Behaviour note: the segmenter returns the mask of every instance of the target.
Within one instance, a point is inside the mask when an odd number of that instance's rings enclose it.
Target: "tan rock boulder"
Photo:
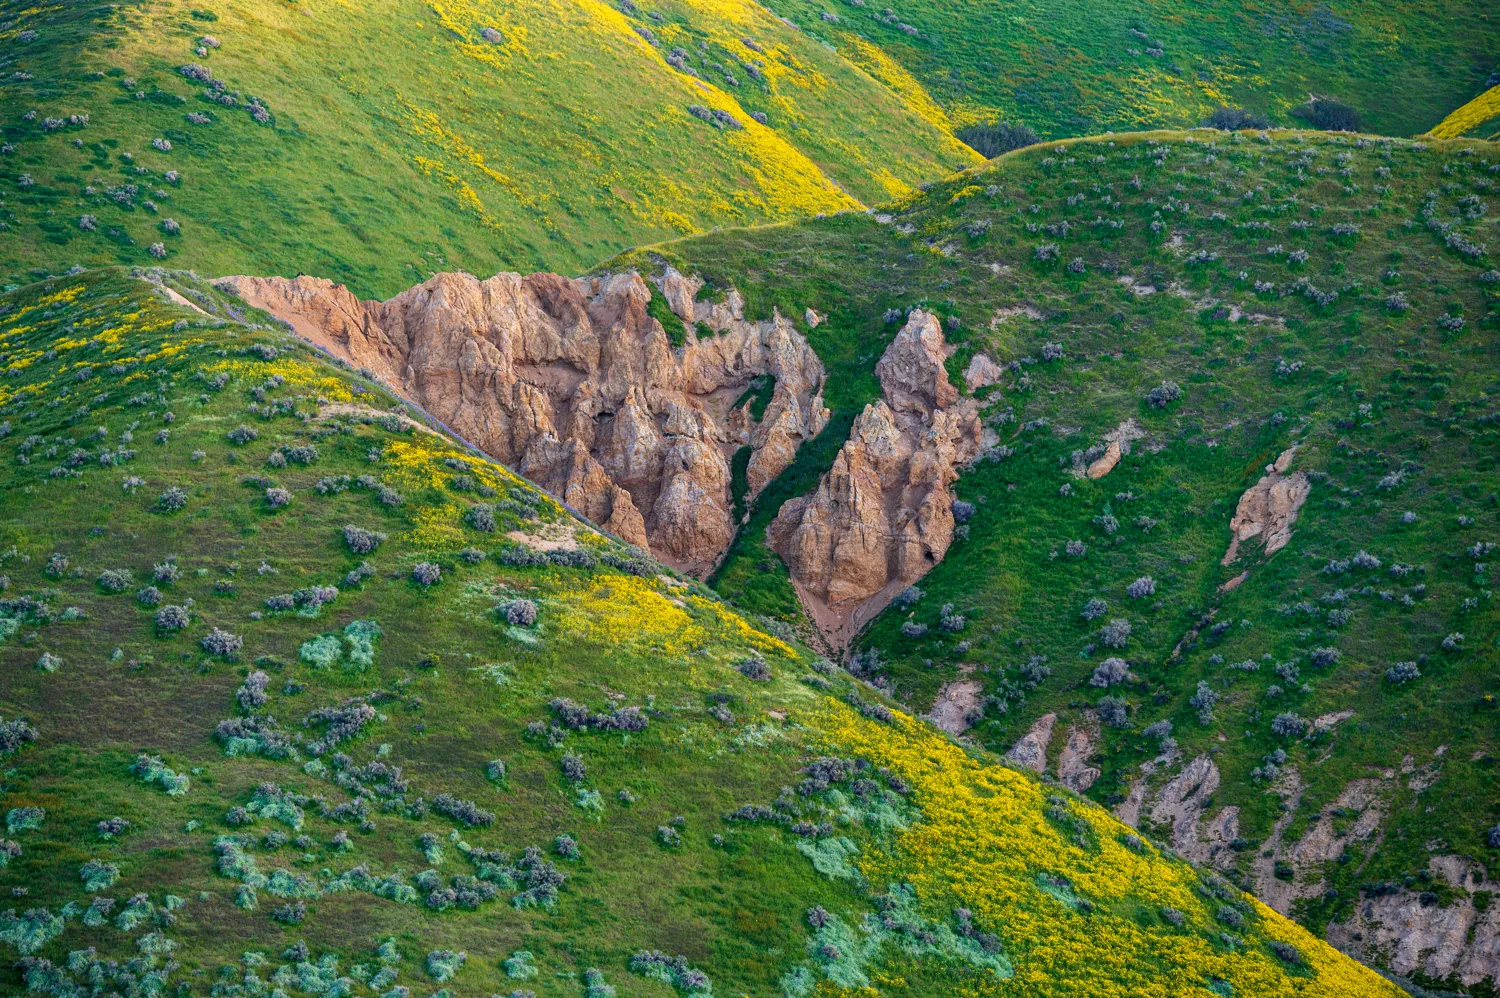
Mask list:
[[[1056,713],[1047,713],[1037,720],[1025,735],[1021,737],[1006,754],[1006,759],[1021,767],[1029,769],[1039,774],[1045,771],[1047,763],[1047,750],[1057,718]]]
[[[988,385],[998,383],[1003,376],[1004,370],[985,353],[976,353],[972,357],[964,372],[964,379],[966,384],[971,392]]]
[[[1237,557],[1241,543],[1255,537],[1262,537],[1264,554],[1271,555],[1289,543],[1298,513],[1310,493],[1311,483],[1304,471],[1285,475],[1294,458],[1296,446],[1284,451],[1273,464],[1267,466],[1263,477],[1242,495],[1230,524],[1231,542],[1221,564],[1228,565]]]

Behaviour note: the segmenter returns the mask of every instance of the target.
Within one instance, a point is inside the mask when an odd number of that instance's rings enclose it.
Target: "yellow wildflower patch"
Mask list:
[[[902,180],[886,168],[881,168],[875,173],[875,178],[891,198],[898,200],[910,196],[917,190]]]
[[[1086,848],[1051,825],[1044,814],[1048,792],[1040,783],[1014,770],[977,760],[934,730],[900,714],[892,726],[869,721],[837,701],[823,700],[799,712],[799,720],[827,739],[826,751],[866,756],[888,766],[911,785],[924,819],[863,851],[858,865],[872,884],[902,881],[912,884],[919,897],[966,907],[1001,936],[1017,971],[1011,980],[977,980],[963,994],[1089,995],[1093,998],[1211,998],[1210,979],[1228,980],[1236,994],[1263,996],[1397,996],[1401,993],[1369,969],[1347,959],[1293,923],[1262,906],[1256,908],[1268,936],[1296,945],[1315,973],[1307,976],[1289,975],[1274,958],[1252,947],[1238,953],[1214,947],[1205,936],[1218,930],[1207,923],[1194,891],[1198,878],[1189,866],[1167,860],[1150,847],[1138,853],[1119,841],[1130,830],[1102,808],[1079,801],[1070,806],[1092,826],[1098,847]],[[1202,934],[1149,929],[1134,917],[1126,900],[1184,911]],[[1038,873],[1065,872],[1077,891],[1098,905],[1088,917],[1078,914],[1038,886]]]
[[[1432,137],[1442,139],[1457,138],[1495,117],[1500,116],[1500,84],[1481,94],[1452,112],[1429,132]]]
[[[796,652],[786,643],[751,626],[739,615],[726,608],[723,604],[696,596],[690,596],[688,601],[692,606],[705,612],[737,638],[748,643],[757,650],[790,658],[796,658]]]
[[[260,380],[273,375],[280,375],[288,388],[314,394],[338,402],[353,402],[353,395],[350,385],[340,378],[328,375],[323,369],[303,361],[282,358],[271,362],[228,359],[205,365],[204,371],[211,374],[225,372],[235,376],[243,376]]]
[[[677,657],[701,650],[710,641],[710,633],[683,608],[660,592],[656,583],[635,576],[611,575],[593,577],[587,586],[564,596],[554,625],[573,639],[638,653]]]
[[[497,491],[520,487],[541,495],[539,507],[546,518],[563,513],[561,505],[500,465],[479,459],[447,444],[444,438],[424,432],[392,441],[386,446],[381,463],[382,479],[402,492],[445,488],[453,470],[443,463],[450,458],[463,461],[465,470],[481,484]],[[466,541],[461,524],[466,504],[446,501],[436,503],[408,505],[407,511],[413,525],[405,538],[418,547],[429,550],[458,548]]]
[[[836,187],[813,162],[774,131],[753,121],[733,100],[722,99],[710,103],[710,107],[722,105],[744,123],[743,129],[728,133],[727,140],[743,158],[745,171],[754,178],[762,193],[761,207],[774,216],[788,217],[863,208],[862,204]]]
[[[908,108],[944,132],[951,132],[952,125],[947,115],[915,77],[880,48],[854,35],[844,35],[842,39],[851,46],[851,60],[896,94]],[[974,153],[976,163],[981,158]]]
[[[72,302],[86,289],[86,285],[77,285],[43,297],[38,300],[34,307],[43,308],[53,305]]]

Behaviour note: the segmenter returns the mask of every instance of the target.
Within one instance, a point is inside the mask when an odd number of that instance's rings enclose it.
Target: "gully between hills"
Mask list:
[[[823,404],[824,366],[802,334],[782,315],[750,322],[733,290],[720,302],[694,301],[701,282],[668,269],[658,286],[685,328],[685,345],[674,350],[662,325],[646,313],[652,290],[635,272],[574,280],[551,274],[501,274],[486,280],[445,272],[384,302],[359,300],[343,286],[317,278],[225,278],[245,301],[288,322],[299,335],[380,379],[489,454],[559,497],[601,527],[687,573],[704,576],[720,561],[733,538],[730,461],[739,448],[750,447],[747,480],[752,499],[793,461],[797,448],[824,428],[830,412]],[[813,492],[785,503],[769,529],[769,543],[784,560],[804,604],[830,644],[840,649],[894,594],[940,562],[953,539],[952,482],[986,445],[976,400],[961,398],[945,372],[946,347],[936,317],[914,310],[875,368],[884,396],[861,412],[836,459]],[[773,377],[774,391],[758,420],[744,396],[753,379]]]

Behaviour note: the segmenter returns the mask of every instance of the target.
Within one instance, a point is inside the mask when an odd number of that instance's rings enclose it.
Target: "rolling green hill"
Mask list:
[[[100,7],[70,0],[52,5],[0,4],[5,65],[0,94],[1,279],[19,285],[72,265],[171,263],[209,273],[312,273],[344,281],[361,294],[386,296],[441,269],[577,271],[629,246],[712,229],[784,220],[890,201],[979,159],[954,133],[976,121],[1012,118],[1047,137],[1196,123],[1220,104],[1242,104],[1282,125],[1311,92],[1351,103],[1374,131],[1419,133],[1480,92],[1494,64],[1495,24],[1483,4],[1319,5],[1313,8],[1153,5],[1142,11],[1049,1],[1029,8],[922,3],[886,15],[871,7],[794,3],[772,10],[750,2],[582,3],[390,2],[362,9],[339,3],[248,0],[199,7],[163,0]]]
[[[1084,755],[1099,772],[1087,795],[1118,808],[1200,756],[1216,766],[1205,815],[1234,810],[1235,830],[1215,843],[1205,830],[1197,858],[1283,900],[1318,932],[1385,890],[1427,890],[1432,855],[1457,855],[1495,870],[1500,806],[1493,794],[1497,641],[1500,623],[1490,592],[1489,546],[1500,542],[1495,362],[1500,303],[1494,199],[1500,152],[1483,142],[1421,143],[1305,133],[1234,134],[1200,131],[1095,138],[1018,152],[940,184],[882,215],[862,214],[678,241],[606,265],[673,266],[744,294],[748,315],[825,313],[829,321],[803,331],[829,367],[830,426],[762,496],[712,583],[744,610],[796,623],[801,608],[763,530],[785,498],[809,492],[832,461],[856,413],[881,392],[871,372],[908,308],[924,307],[944,317],[954,384],[979,352],[1007,369],[998,383],[978,390],[997,446],[958,481],[958,495],[974,509],[961,537],[906,604],[887,609],[855,642],[853,668],[920,712],[950,683],[977,686],[970,739],[1005,752],[1045,714],[1097,736]],[[1240,496],[1291,446],[1310,489],[1285,549],[1268,558],[1249,540],[1233,563],[1223,565]],[[1076,473],[1103,452],[1102,439],[1129,419],[1141,430],[1132,452],[1097,482]],[[1339,844],[1325,862],[1297,849],[1314,832]],[[1128,623],[1124,640],[1105,629],[1115,619]],[[1351,833],[1361,815],[1381,831]],[[1442,907],[1464,900],[1448,882]],[[1129,672],[1098,672],[1114,656]]]
[[[176,4],[5,6],[8,81],[2,90],[7,197],[0,269],[23,281],[60,264],[154,263],[149,247],[161,241],[166,257],[210,272],[315,273],[334,276],[367,293],[389,294],[437,269],[578,269],[628,244],[721,226],[796,217],[889,199],[980,157],[865,74],[754,5],[736,3],[627,14],[601,3],[390,3],[375,7],[251,1],[208,9]],[[168,217],[181,231],[161,232]]]
[[[0,913],[6,991],[51,995],[448,995],[579,996],[940,994],[1394,996],[1398,990],[1208,872],[1201,874],[1130,832],[1102,809],[955,745],[831,665],[749,625],[707,592],[588,528],[527,484],[421,423],[421,416],[189,274],[98,270],[33,284],[0,297],[4,382],[0,736],[5,811],[0,876],[15,905]]]
[[[1220,105],[1239,105],[1269,116],[1273,125],[1296,125],[1289,112],[1312,94],[1350,104],[1361,113],[1366,129],[1388,135],[1416,135],[1485,88],[1487,76],[1497,71],[1497,27],[1488,4],[1351,0],[1311,3],[1154,0],[1126,5],[1084,0],[1040,0],[1025,4],[978,5],[950,0],[917,0],[888,4],[865,0],[825,3],[791,0],[774,6],[806,31],[831,42],[852,61],[898,89],[902,79],[912,79],[959,125],[999,118],[1030,124],[1045,138],[1196,124]]]
[[[1500,394],[1500,147],[1493,143],[1499,23],[1484,3],[1032,3],[462,0],[356,6],[324,0],[20,4],[0,3],[0,882],[15,904],[0,914],[0,990],[74,996],[611,995],[1394,995],[1359,959],[1414,989],[1485,996],[1500,985],[1500,797],[1496,797]],[[818,355],[805,369],[812,438],[777,437],[791,464],[750,501],[749,448],[729,445],[777,399],[774,377],[718,385],[750,408],[714,426],[740,528],[708,579],[680,578],[477,453],[389,388],[309,347],[213,277],[310,274],[381,299],[446,270],[649,275],[624,302],[662,350],[717,335],[668,290],[692,286],[740,325],[782,317]],[[984,422],[983,449],[936,511],[956,528],[938,563],[843,644],[814,624],[766,530],[788,500],[813,494],[883,386],[875,368],[910,318],[937,317],[950,382]],[[957,136],[1003,120],[1034,129],[1042,142],[987,162]],[[1312,98],[1346,104],[1376,134],[1288,130]],[[1271,129],[1185,131],[1222,106],[1244,107]]]

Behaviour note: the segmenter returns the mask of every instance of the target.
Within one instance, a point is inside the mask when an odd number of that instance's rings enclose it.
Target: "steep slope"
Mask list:
[[[1466,135],[1493,140],[1497,137],[1493,132],[1496,119],[1500,117],[1500,83],[1497,83],[1470,101],[1456,109],[1429,131],[1436,138],[1454,138]]]
[[[0,703],[6,819],[0,878],[18,902],[0,917],[5,989],[43,994],[544,994],[926,994],[1388,995],[1399,991],[1210,873],[1201,875],[1135,836],[1102,809],[958,747],[827,664],[750,626],[707,593],[598,534],[512,474],[474,455],[383,392],[187,274],[97,271],[31,285],[3,296],[4,570]]]
[[[315,273],[344,281],[363,294],[390,294],[450,265],[486,273],[507,267],[577,269],[625,246],[719,226],[788,218],[882,201],[980,158],[865,74],[752,3],[676,5],[668,12],[551,0],[515,4],[390,2],[359,8],[317,1],[292,5],[262,2],[207,8],[171,2],[4,8],[8,76],[0,95],[7,187],[0,273],[26,281],[25,270],[81,263],[152,263],[151,246],[175,262],[215,273]]]
[[[1370,130],[1392,135],[1415,135],[1473,96],[1496,70],[1497,25],[1489,4],[1343,0],[1315,3],[1157,0],[1130,6],[1087,0],[1034,0],[1025,4],[977,4],[948,0],[907,0],[903,2],[786,0],[775,7],[807,33],[830,41],[843,55],[897,91],[912,94],[911,106],[959,126],[998,118],[1030,124],[1045,138],[1196,124],[1222,104],[1245,106],[1281,125],[1297,125],[1289,113],[1313,94],[1353,105]]]
[[[710,235],[631,254],[604,268],[670,266],[741,294],[751,318],[772,308],[827,317],[803,332],[826,367],[830,424],[761,495],[712,584],[746,611],[798,622],[797,583],[822,579],[838,557],[806,565],[769,528],[783,509],[839,493],[858,426],[888,392],[878,368],[927,311],[941,319],[947,379],[996,439],[954,484],[954,538],[943,559],[851,644],[851,666],[918,710],[1109,805],[1371,961],[1457,988],[1493,980],[1499,920],[1488,902],[1500,854],[1500,802],[1493,796],[1496,611],[1490,595],[1490,546],[1500,542],[1494,486],[1497,294],[1495,197],[1500,151],[1486,143],[1420,143],[1297,133],[1198,133],[1103,137],[1017,153],[937,186],[886,214],[850,215],[775,229]],[[861,525],[882,503],[870,487],[831,508],[830,522]],[[911,481],[901,465],[876,480],[881,492]]]

